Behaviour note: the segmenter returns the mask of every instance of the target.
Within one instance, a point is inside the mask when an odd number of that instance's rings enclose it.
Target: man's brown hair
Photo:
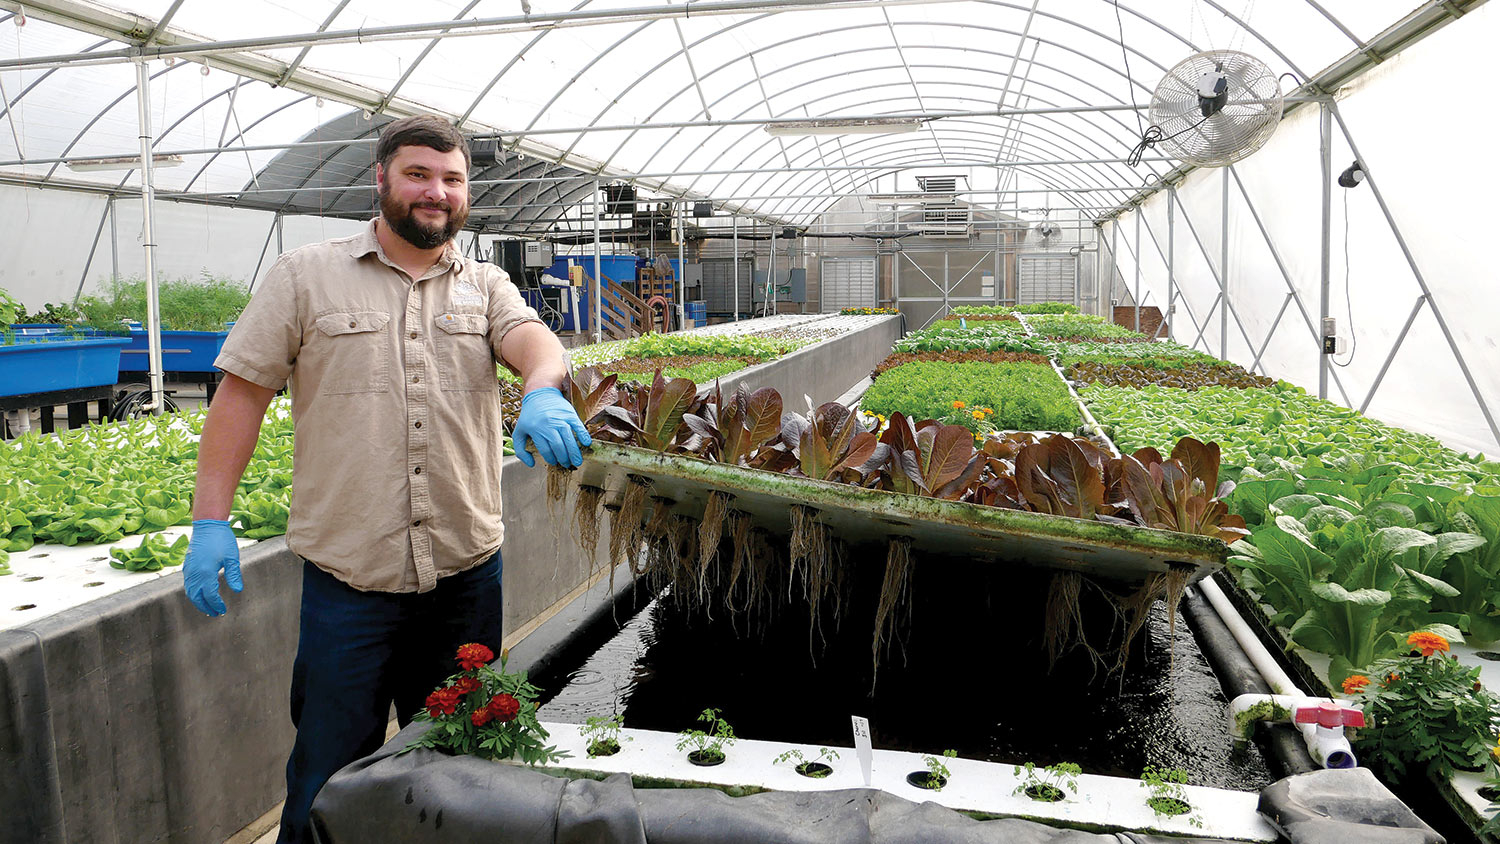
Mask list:
[[[457,148],[462,151],[466,170],[472,166],[471,153],[467,141],[455,126],[446,119],[435,115],[418,115],[395,120],[382,131],[376,150],[377,161],[384,168],[389,166],[389,162],[401,146],[423,146],[445,153]]]

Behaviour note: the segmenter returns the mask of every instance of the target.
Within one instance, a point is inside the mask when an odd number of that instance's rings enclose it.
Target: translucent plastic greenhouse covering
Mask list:
[[[1499,13],[1479,0],[1014,0],[705,0],[652,4],[613,0],[430,0],[142,0],[106,6],[80,0],[0,1],[0,214],[5,219],[0,284],[30,307],[87,293],[108,276],[142,272],[140,174],[98,167],[107,158],[141,161],[136,63],[145,60],[159,277],[212,273],[255,280],[282,250],[352,231],[373,209],[373,140],[388,119],[421,112],[442,113],[500,148],[474,172],[472,229],[535,238],[561,226],[586,237],[599,184],[632,182],[645,198],[703,200],[741,221],[808,227],[848,198],[915,190],[915,175],[964,175],[972,202],[1033,221],[1051,212],[1081,222],[1077,251],[1111,281],[1099,300],[1172,307],[1172,336],[1289,381],[1393,423],[1432,433],[1461,450],[1500,450],[1500,386],[1490,334],[1500,308],[1487,258],[1497,216],[1486,131],[1496,123],[1482,62],[1500,41]],[[1279,75],[1289,107],[1265,148],[1229,168],[1184,167],[1155,147],[1134,167],[1125,160],[1142,135],[1153,90],[1170,68],[1198,51],[1228,49],[1254,54]],[[777,122],[911,117],[914,132],[773,136]],[[1323,288],[1341,343],[1327,375],[1320,377]],[[1324,184],[1357,157],[1369,178],[1355,189],[1332,187],[1325,224]]]

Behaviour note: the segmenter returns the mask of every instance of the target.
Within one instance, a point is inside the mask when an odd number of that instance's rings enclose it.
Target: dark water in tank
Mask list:
[[[848,563],[857,569],[836,624],[830,602],[821,606],[818,630],[796,586],[783,583],[776,608],[756,614],[732,612],[716,601],[693,607],[669,589],[622,624],[617,634],[567,674],[566,685],[543,701],[542,719],[578,723],[590,716],[623,712],[627,727],[675,732],[699,726],[694,719],[704,708],[720,708],[740,738],[851,746],[850,715],[869,717],[875,747],[931,753],[953,748],[963,757],[1006,763],[1076,761],[1086,772],[1136,778],[1146,764],[1186,769],[1192,784],[1255,791],[1272,779],[1255,745],[1236,751],[1228,737],[1225,696],[1181,617],[1172,630],[1163,602],[1154,605],[1123,672],[1111,673],[1077,647],[1049,667],[1043,637],[1047,576],[1030,570],[914,560],[909,609],[892,649],[874,673],[871,641],[883,559]],[[1120,629],[1116,611],[1088,588],[1079,604],[1089,642],[1102,645]]]

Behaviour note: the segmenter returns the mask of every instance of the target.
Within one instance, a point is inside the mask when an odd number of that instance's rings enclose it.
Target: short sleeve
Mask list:
[[[232,328],[214,365],[219,369],[269,389],[278,390],[286,385],[301,348],[303,335],[298,296],[298,277],[295,252],[281,257],[270,269],[249,303]]]
[[[505,271],[491,264],[479,264],[490,289],[488,304],[488,316],[490,327],[489,340],[496,359],[505,364],[501,348],[505,335],[518,325],[528,322],[543,324],[535,310],[527,305]]]

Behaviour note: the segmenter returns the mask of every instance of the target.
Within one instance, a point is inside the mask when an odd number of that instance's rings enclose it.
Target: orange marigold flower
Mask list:
[[[1408,635],[1407,644],[1411,647],[1420,651],[1423,657],[1431,656],[1436,651],[1448,652],[1450,648],[1448,640],[1440,635],[1426,631],[1418,631]]]
[[[1401,679],[1401,675],[1394,673],[1390,673],[1385,677],[1384,685],[1391,685],[1397,682]]]
[[[1364,690],[1366,686],[1370,683],[1370,677],[1362,675],[1352,675],[1344,679],[1342,685],[1342,689],[1345,694],[1352,695]]]
[[[476,643],[468,643],[459,647],[457,653],[457,660],[460,667],[463,671],[474,671],[494,660],[494,653],[486,646]]]
[[[953,409],[964,409],[966,406],[964,402],[960,401],[954,401],[951,405]]]

